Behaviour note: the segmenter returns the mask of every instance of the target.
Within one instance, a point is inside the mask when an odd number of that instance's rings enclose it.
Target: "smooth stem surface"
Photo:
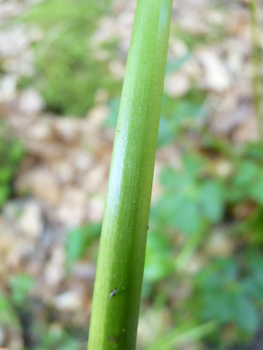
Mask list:
[[[137,328],[144,264],[147,232],[155,157],[166,61],[172,4],[172,0],[138,0],[122,95],[114,145],[100,245],[88,344],[88,350],[106,350],[110,349],[131,350],[135,349]]]

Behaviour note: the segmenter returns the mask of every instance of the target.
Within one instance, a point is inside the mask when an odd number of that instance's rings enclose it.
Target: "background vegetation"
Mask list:
[[[255,337],[262,328],[263,278],[262,238],[263,226],[263,145],[261,141],[234,143],[231,135],[220,137],[215,134],[209,124],[212,112],[209,108],[211,91],[201,88],[193,79],[187,92],[176,98],[164,92],[158,143],[159,152],[170,155],[171,149],[179,154],[177,163],[171,161],[161,169],[159,179],[161,188],[159,196],[153,201],[149,225],[139,334],[138,349],[159,350],[172,349],[207,350],[252,349]],[[118,40],[114,36],[105,42],[93,39],[102,17],[112,13],[113,5],[109,0],[89,1],[54,0],[41,2],[16,21],[21,21],[29,28],[38,28],[39,34],[31,45],[34,55],[34,73],[20,75],[17,84],[20,93],[32,86],[42,94],[45,104],[45,112],[64,116],[84,117],[100,100],[100,96],[106,96],[108,114],[103,126],[105,134],[112,132],[116,124],[122,82],[109,68],[110,62],[120,55]],[[6,281],[1,276],[0,305],[0,325],[13,335],[23,333],[24,340],[31,332],[31,337],[24,349],[49,350],[86,349],[87,320],[75,323],[70,313],[66,317],[58,315],[53,305],[46,306],[44,301],[33,313],[32,292],[37,285],[28,270],[24,273],[10,274]],[[96,263],[101,223],[96,221],[69,229],[65,241],[67,273],[66,278],[70,280],[76,263],[86,261]],[[0,124],[0,207],[4,206],[9,199],[19,195],[14,190],[13,183],[18,167],[26,152],[5,124]],[[209,34],[199,33],[187,33],[176,23],[172,26],[171,39],[178,38],[184,42],[187,51],[178,58],[169,58],[167,65],[167,79],[176,73],[180,73],[191,58],[196,47],[220,44],[227,34],[216,22],[210,24]],[[215,3],[215,8],[225,13],[226,8]],[[120,58],[125,61],[125,54]]]
[[[71,0],[56,0],[51,2],[47,1],[41,3],[28,14],[25,19],[27,23],[38,25],[45,34],[43,40],[35,44],[35,56],[36,70],[34,75],[30,77],[21,77],[19,84],[21,88],[33,85],[41,92],[45,100],[46,108],[51,111],[63,115],[83,116],[94,105],[96,93],[99,89],[107,89],[111,97],[120,92],[121,84],[111,75],[107,69],[107,65],[112,57],[116,44],[114,38],[105,45],[100,48],[104,50],[103,61],[99,61],[95,56],[96,51],[95,43],[92,43],[91,38],[96,29],[98,19],[110,11],[110,0],[94,1],[79,1],[77,5],[73,4]],[[52,64],[47,64],[47,62],[52,62]]]

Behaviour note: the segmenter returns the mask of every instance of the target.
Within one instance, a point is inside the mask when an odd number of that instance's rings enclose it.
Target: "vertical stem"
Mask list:
[[[262,140],[263,138],[263,128],[262,101],[263,91],[261,79],[261,54],[260,39],[258,31],[257,4],[256,0],[250,0],[249,4],[250,14],[251,31],[252,41],[252,67],[253,71],[252,73],[253,95],[253,100],[255,113],[257,121],[258,131],[259,135],[259,139]]]
[[[138,318],[144,265],[147,230],[149,216],[154,164],[155,158],[167,52],[172,4],[172,0],[138,0],[137,5],[121,101],[114,145],[100,245],[94,293],[88,346],[88,350],[106,350],[110,349],[131,350],[135,349]]]

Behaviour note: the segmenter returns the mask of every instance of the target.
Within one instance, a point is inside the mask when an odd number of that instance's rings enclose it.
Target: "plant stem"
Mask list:
[[[138,0],[137,5],[121,101],[114,145],[102,231],[93,300],[91,321],[88,345],[88,350],[106,350],[110,349],[131,350],[135,349],[137,329],[144,264],[154,165],[156,150],[167,51],[172,4],[172,0]]]

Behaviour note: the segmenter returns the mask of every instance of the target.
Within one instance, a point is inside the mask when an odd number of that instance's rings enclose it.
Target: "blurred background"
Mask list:
[[[0,293],[0,346],[16,350],[82,350],[86,347],[96,264],[112,148],[136,2],[132,0],[0,0]],[[254,1],[174,0],[170,39],[157,152],[137,345],[137,350],[263,350],[263,142],[262,84],[263,13],[262,4],[254,5]]]

